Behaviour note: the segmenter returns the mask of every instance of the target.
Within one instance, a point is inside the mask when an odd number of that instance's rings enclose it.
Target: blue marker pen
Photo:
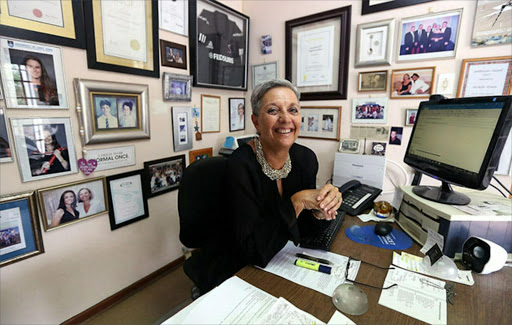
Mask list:
[[[328,274],[331,274],[331,271],[332,267],[323,265],[313,262],[300,259],[296,259],[294,263],[296,265],[305,268],[317,271]]]

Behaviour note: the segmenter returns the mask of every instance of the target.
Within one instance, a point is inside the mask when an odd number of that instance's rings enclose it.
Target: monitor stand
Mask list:
[[[466,195],[459,192],[455,192],[448,183],[443,181],[441,187],[423,186],[414,186],[412,190],[414,194],[426,199],[440,203],[446,204],[457,205],[466,205],[470,203],[471,199]]]

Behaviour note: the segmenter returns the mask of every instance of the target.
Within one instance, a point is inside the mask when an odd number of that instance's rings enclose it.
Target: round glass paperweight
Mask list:
[[[431,265],[429,256],[425,256],[422,261],[424,265],[431,275],[441,278],[449,280],[453,280],[457,279],[458,275],[458,269],[455,263],[448,256],[443,255],[434,265]]]
[[[345,283],[340,285],[334,290],[332,300],[337,309],[346,314],[353,315],[362,315],[367,311],[368,307],[368,300],[366,294],[358,287],[349,283]]]

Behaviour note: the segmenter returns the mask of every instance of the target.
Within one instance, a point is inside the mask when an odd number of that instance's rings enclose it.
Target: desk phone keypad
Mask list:
[[[340,228],[345,216],[345,212],[338,209],[338,214],[334,220],[326,221],[330,224],[326,227],[322,233],[315,236],[303,238],[301,240],[300,246],[305,248],[318,249],[329,251],[330,247]]]
[[[341,210],[345,211],[351,215],[358,215],[362,213],[380,193],[381,191],[380,189],[367,185],[363,184],[359,187],[348,191],[343,194],[343,201],[340,207]]]

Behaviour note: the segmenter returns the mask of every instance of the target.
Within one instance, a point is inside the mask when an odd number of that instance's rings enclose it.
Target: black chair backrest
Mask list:
[[[178,208],[180,223],[180,240],[185,247],[194,248],[201,248],[211,241],[222,237],[227,230],[226,210],[229,210],[229,198],[225,196],[226,164],[227,158],[223,157],[213,157],[192,162],[185,170],[180,185],[178,196]]]

